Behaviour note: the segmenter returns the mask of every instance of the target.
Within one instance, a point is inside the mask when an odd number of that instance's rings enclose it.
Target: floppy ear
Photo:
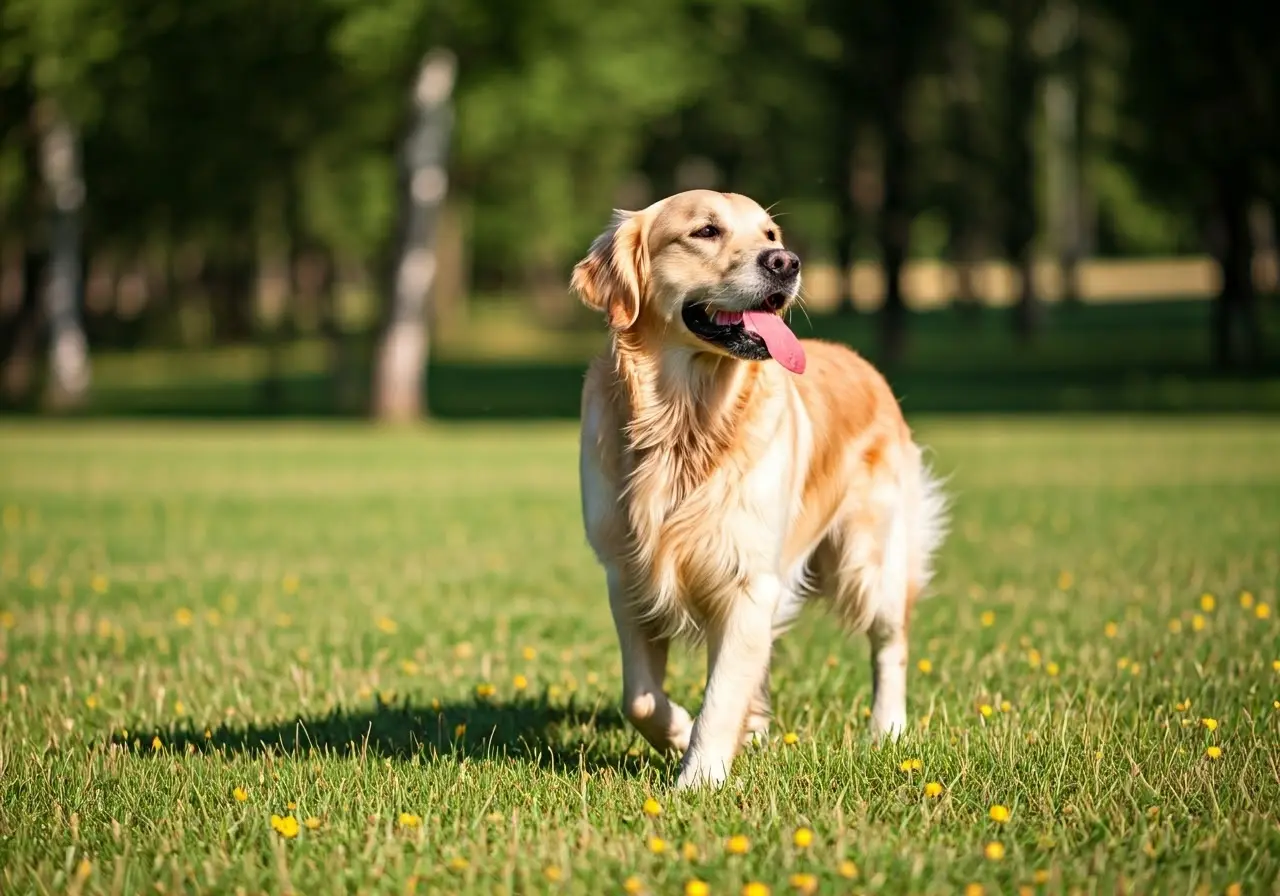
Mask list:
[[[640,214],[616,210],[612,224],[594,240],[587,255],[574,268],[571,285],[585,305],[606,314],[610,326],[616,329],[626,329],[634,325],[639,315],[640,305],[648,277],[648,256]]]

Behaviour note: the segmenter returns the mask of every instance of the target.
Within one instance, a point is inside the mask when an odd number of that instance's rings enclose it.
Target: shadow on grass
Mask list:
[[[127,738],[114,731],[110,742],[145,754],[161,756],[173,752],[225,755],[259,755],[267,753],[294,757],[323,756],[369,757],[432,762],[444,757],[519,761],[551,770],[615,771],[632,775],[653,760],[648,750],[618,749],[617,740],[598,736],[624,727],[624,720],[615,708],[598,706],[552,705],[544,695],[508,702],[481,700],[423,705],[407,701],[379,702],[368,708],[338,708],[320,716],[300,717],[274,724],[245,726],[228,723],[206,730],[183,729],[149,731],[129,729]],[[153,748],[154,738],[159,738],[162,750]]]

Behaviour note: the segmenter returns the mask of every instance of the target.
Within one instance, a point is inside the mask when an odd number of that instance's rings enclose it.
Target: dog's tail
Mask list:
[[[944,487],[944,480],[933,471],[922,451],[917,448],[915,463],[909,466],[904,478],[906,525],[908,536],[908,553],[909,573],[914,591],[921,596],[926,595],[934,573],[934,557],[946,536],[950,527],[949,503]]]

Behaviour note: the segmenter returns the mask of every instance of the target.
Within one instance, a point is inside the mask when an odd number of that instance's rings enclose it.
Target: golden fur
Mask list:
[[[687,329],[680,311],[691,300],[730,310],[747,308],[762,295],[761,252],[782,246],[781,231],[765,210],[746,196],[690,190],[635,213],[620,213],[574,270],[572,285],[587,305],[602,312],[610,324],[611,347],[588,371],[582,401],[581,485],[584,523],[589,543],[605,569],[624,664],[624,708],[631,721],[656,748],[684,751],[679,786],[723,782],[740,744],[767,730],[769,647],[809,595],[824,595],[848,627],[870,634],[875,678],[872,725],[877,734],[897,734],[905,724],[906,636],[910,608],[930,577],[930,557],[942,537],[944,504],[887,384],[874,368],[848,348],[815,340],[803,341],[808,367],[798,376],[773,361],[740,360]],[[668,640],[680,633],[706,638],[711,658],[705,702],[696,722],[662,691]],[[786,311],[799,291],[799,275],[788,289]],[[719,232],[714,239],[697,235],[707,221]]]

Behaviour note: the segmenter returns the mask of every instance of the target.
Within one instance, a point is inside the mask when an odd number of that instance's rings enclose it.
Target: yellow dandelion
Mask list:
[[[1192,702],[1190,698],[1187,698],[1182,701],[1175,703],[1175,710],[1179,712],[1186,712],[1191,708]]]
[[[837,871],[840,876],[846,879],[855,879],[858,875],[858,868],[855,862],[847,859],[841,861],[837,867]]]
[[[798,733],[788,731],[784,734],[783,741],[785,745],[794,745],[798,743],[799,739]]]
[[[81,859],[77,864],[75,871],[75,876],[83,881],[91,875],[93,867],[91,862],[87,859]]]
[[[1211,732],[1216,730],[1218,726],[1217,720],[1212,718],[1201,718],[1201,725]]]
[[[662,814],[662,806],[655,798],[647,798],[644,802],[642,808],[645,814],[652,817],[656,817]]]
[[[801,827],[796,829],[793,835],[793,843],[798,848],[804,849],[809,847],[812,843],[814,838],[814,834],[812,830],[806,827]]]
[[[537,655],[537,651],[532,646],[527,646],[522,649],[521,654],[522,658],[526,661],[531,661],[535,659]]]
[[[468,659],[473,655],[474,651],[472,643],[465,641],[454,646],[453,654],[456,659]]]
[[[487,682],[479,683],[475,688],[475,694],[478,699],[487,699],[493,696],[496,692],[495,686]]]
[[[1212,760],[1217,760],[1221,758],[1223,750],[1219,746],[1213,745],[1206,748],[1206,756]]]
[[[741,890],[742,896],[769,896],[770,892],[770,888],[765,884],[757,881],[752,881],[745,884]]]
[[[1198,632],[1203,631],[1206,625],[1206,621],[1203,615],[1197,613],[1192,616],[1192,627],[1193,631]]]
[[[925,658],[918,661],[917,666],[918,670],[923,674],[931,674],[933,667],[931,660]]]
[[[233,789],[232,794],[234,799],[239,802],[247,801],[248,797],[248,793],[245,788],[238,786]]]
[[[109,588],[109,581],[106,576],[100,574],[92,576],[91,583],[91,589],[98,594],[105,594]]]
[[[303,823],[308,830],[314,831],[320,828],[321,824],[322,824],[321,819],[315,816],[308,816]]]
[[[983,896],[984,892],[984,887],[979,883],[974,882],[967,884],[964,890],[964,896]]]
[[[681,853],[683,860],[691,862],[696,860],[699,856],[699,851],[696,845],[686,842],[681,846]]]
[[[86,697],[85,698],[84,702],[86,707],[91,710],[96,709],[99,705],[99,698],[95,695],[91,694]]]
[[[158,751],[162,749],[163,745],[160,736],[154,736],[151,745],[153,751]]]
[[[454,733],[455,739],[461,739],[466,734],[467,726],[465,722],[463,723],[459,723],[455,726]]]
[[[1057,584],[1059,589],[1064,591],[1070,589],[1074,582],[1074,577],[1069,571],[1062,571],[1058,578]]]
[[[186,627],[191,625],[194,619],[194,615],[190,609],[184,607],[178,609],[174,615],[174,620],[179,626]]]
[[[1118,633],[1118,625],[1113,621],[1108,621],[1104,627],[1104,635],[1108,638],[1115,638]]]
[[[1046,673],[1051,677],[1056,677],[1059,673],[1060,669],[1058,664],[1055,662],[1050,662],[1046,664],[1045,669]]]
[[[1002,843],[993,841],[986,844],[984,851],[984,856],[991,861],[999,861],[1003,859],[1005,855],[1005,849]]]
[[[402,661],[400,665],[403,673],[407,675],[415,675],[418,671],[418,666],[415,661],[406,659]]]
[[[1244,609],[1251,609],[1254,605],[1254,596],[1248,591],[1243,591],[1239,597],[1240,606]]]
[[[1239,882],[1233,882],[1227,886],[1224,892],[1224,896],[1241,896],[1243,891],[1242,886]]]
[[[377,618],[375,623],[377,628],[382,632],[386,634],[391,634],[395,633],[398,627],[396,622],[392,619],[386,616],[382,616]]]
[[[287,594],[292,594],[297,592],[300,583],[299,578],[296,574],[289,573],[282,577],[282,590]]]
[[[271,815],[271,822],[272,828],[283,837],[287,839],[292,839],[297,837],[299,832],[299,824],[296,818],[292,815],[283,816]]]
[[[1011,814],[1010,810],[1006,806],[999,804],[995,804],[990,807],[989,812],[989,817],[994,821],[1001,824],[1006,823],[1010,820]]]
[[[544,875],[547,880],[553,883],[560,882],[563,878],[563,872],[557,865],[549,865],[544,870]]]
[[[448,861],[447,865],[449,869],[455,872],[462,872],[468,869],[470,863],[466,858],[459,856],[454,856]]]
[[[1203,593],[1199,600],[1199,606],[1204,613],[1210,613],[1214,611],[1216,604],[1215,596],[1209,593]]]
[[[1040,652],[1034,648],[1027,651],[1027,660],[1029,665],[1033,667],[1040,667],[1042,659]]]
[[[1141,664],[1136,662],[1131,665],[1129,670],[1131,675],[1136,676],[1140,674],[1142,668]]]
[[[1128,657],[1120,657],[1117,661],[1116,665],[1118,670],[1123,670],[1127,669],[1131,662]]]
[[[625,879],[623,883],[623,890],[630,896],[638,896],[645,891],[643,883],[639,877],[632,875]]]
[[[907,773],[916,770],[922,770],[922,761],[918,758],[913,758],[902,761],[900,764],[900,770]]]
[[[1169,619],[1168,626],[1169,632],[1176,634],[1181,632],[1182,628],[1182,624],[1181,620],[1177,618]]]
[[[1255,614],[1258,619],[1263,620],[1269,618],[1271,611],[1269,605],[1260,602],[1255,608]]]
[[[981,625],[984,627],[989,627],[993,626],[996,620],[996,616],[993,611],[987,610],[982,613],[980,619]]]
[[[7,630],[11,630],[16,627],[17,621],[14,613],[6,610],[0,613],[0,626]],[[110,632],[109,623],[108,625],[108,632]]]
[[[398,816],[398,825],[405,828],[418,828],[421,824],[421,817],[416,814],[405,812],[401,812]]]
[[[834,655],[828,655],[825,661],[825,665],[829,668],[835,668],[839,662],[838,658]]]
[[[930,781],[924,787],[924,793],[926,797],[933,798],[939,797],[943,792],[943,787],[940,782],[934,781]]]
[[[993,715],[994,711],[993,707],[989,704],[983,704],[979,705],[979,713],[985,718],[989,718]]]
[[[743,835],[732,835],[726,842],[726,849],[730,854],[739,855],[747,853],[750,848],[750,843],[747,837]]]
[[[1003,713],[1009,713],[1012,709],[1012,705],[1010,701],[1006,699],[1001,701],[999,709]]]
[[[818,887],[818,880],[815,874],[809,873],[793,873],[789,878],[789,883],[792,888],[803,894],[811,894],[816,892]]]
[[[684,889],[684,896],[709,896],[710,891],[709,885],[704,881],[697,879],[692,879],[686,882]]]
[[[870,707],[865,706],[861,708],[860,714],[863,719],[871,718],[871,711]]]
[[[1280,710],[1280,700],[1273,700],[1273,709]]]
[[[650,837],[647,841],[647,847],[649,851],[656,855],[663,854],[666,850],[666,843],[661,837]]]
[[[206,727],[204,731],[204,737],[207,741],[212,738],[212,732],[210,728]]]
[[[527,689],[529,683],[527,677],[522,674],[518,674],[513,677],[512,683],[515,690],[520,691]]]
[[[1034,884],[1041,885],[1048,883],[1051,877],[1050,872],[1046,869],[1038,869],[1033,872],[1032,879]]]
[[[1273,671],[1280,673],[1280,659],[1272,660],[1272,667]]]

